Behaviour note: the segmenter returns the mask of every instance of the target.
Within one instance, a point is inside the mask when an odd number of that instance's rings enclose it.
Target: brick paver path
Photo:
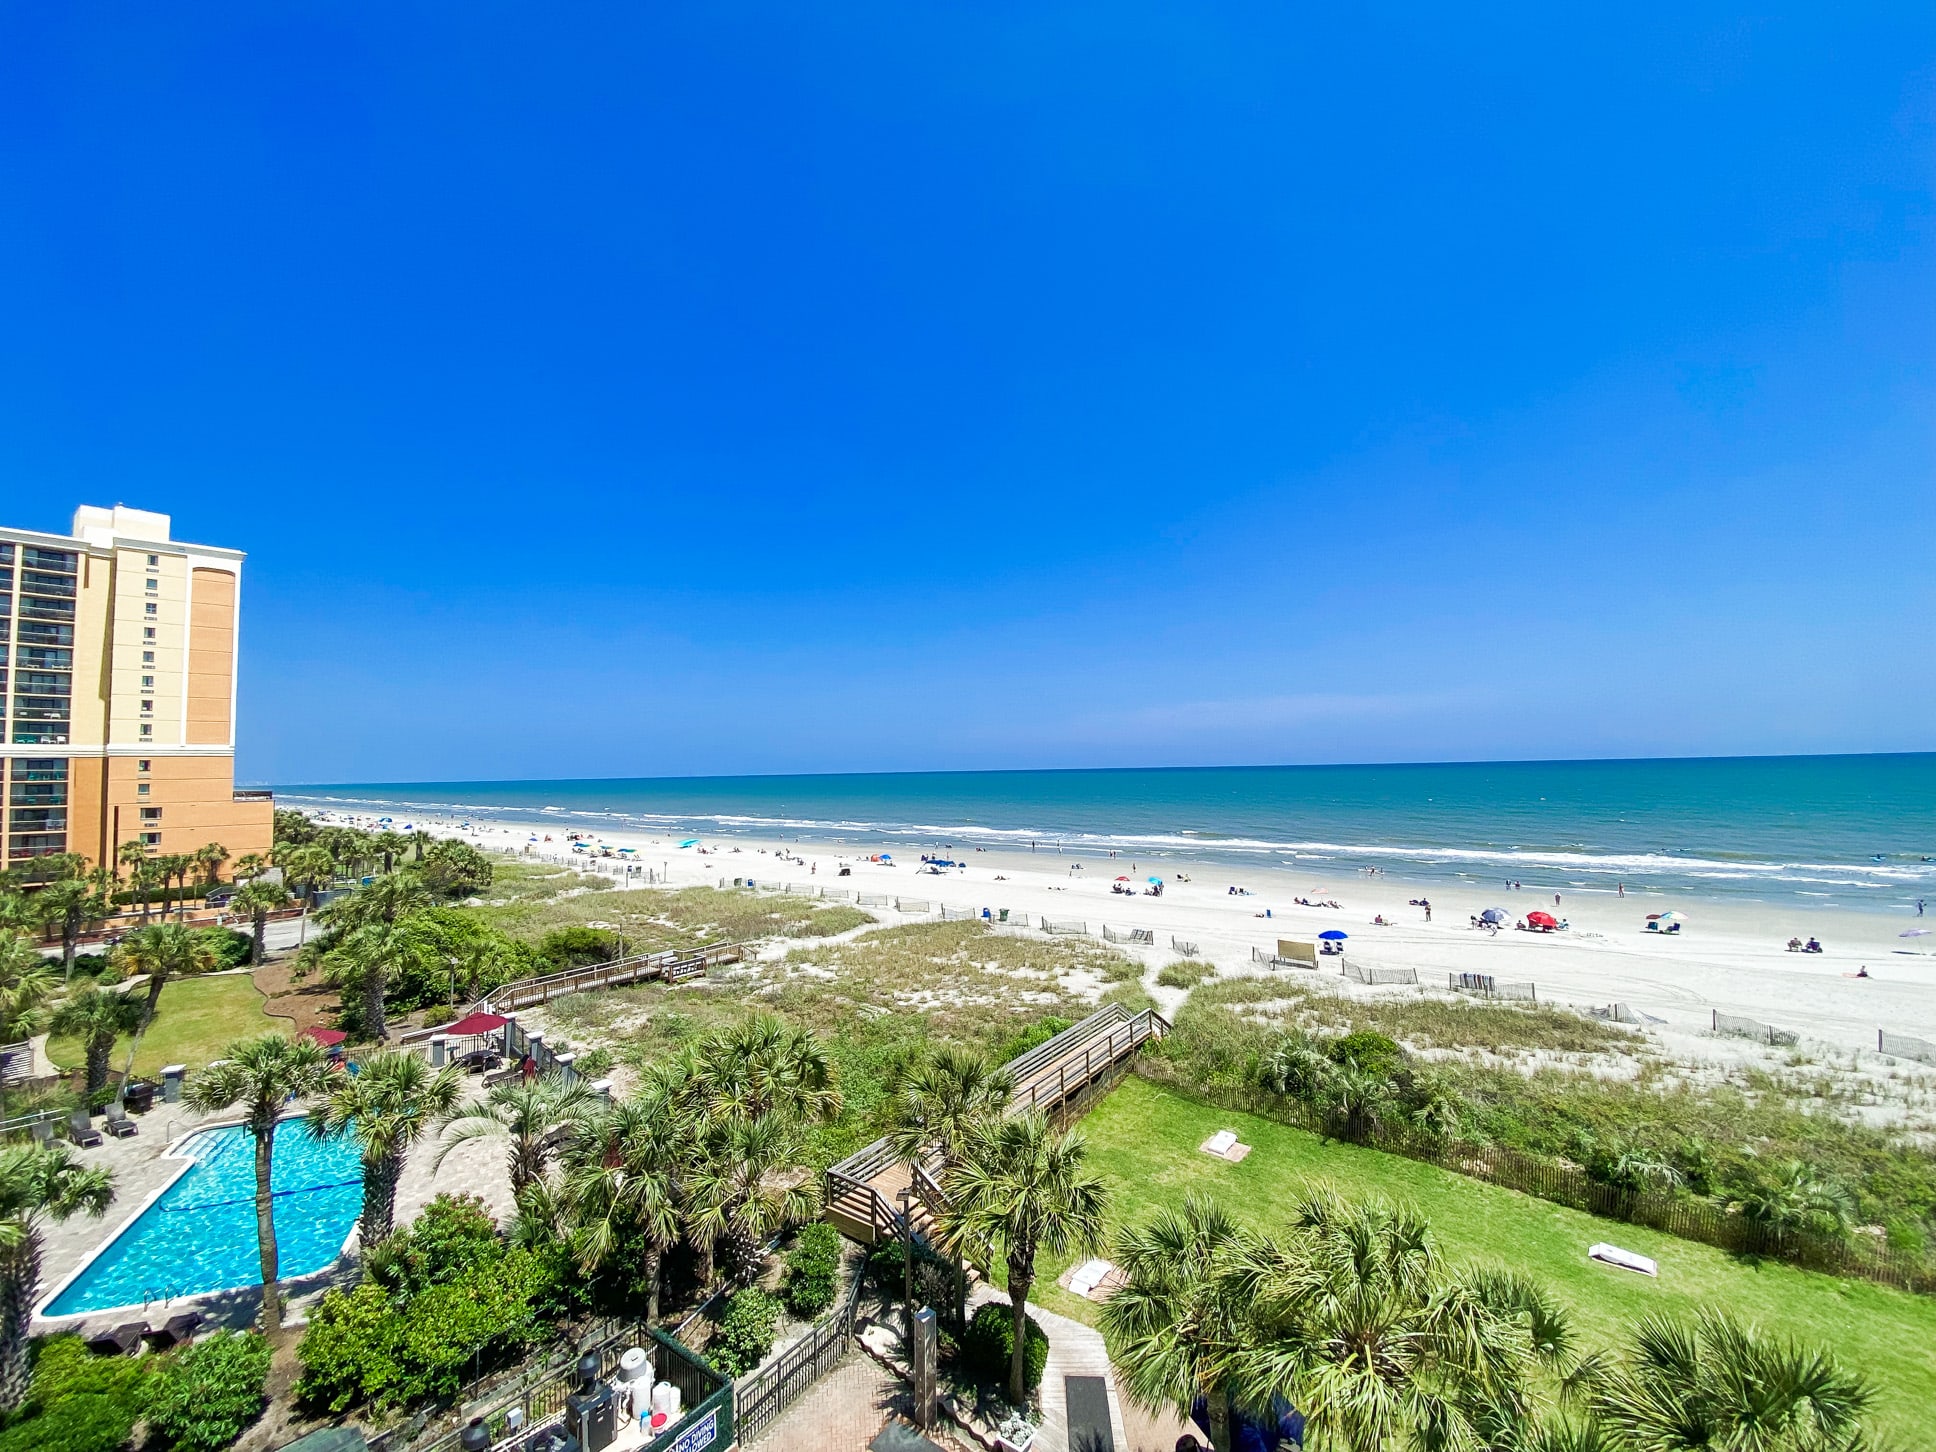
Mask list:
[[[758,1438],[745,1444],[746,1452],[862,1452],[891,1417],[904,1414],[908,1408],[904,1383],[857,1349],[782,1413]],[[967,1445],[950,1438],[944,1425],[925,1435],[938,1446],[951,1449]]]

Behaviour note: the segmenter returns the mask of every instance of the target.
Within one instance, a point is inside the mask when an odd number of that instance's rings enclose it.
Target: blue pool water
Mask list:
[[[201,1132],[184,1141],[176,1152],[194,1162],[59,1294],[44,1315],[65,1316],[182,1295],[221,1291],[260,1283],[254,1196],[254,1143],[246,1127],[224,1127]],[[353,1140],[315,1141],[300,1121],[284,1121],[276,1132],[272,1173],[275,1221],[282,1277],[291,1278],[325,1269],[336,1259],[362,1207],[360,1159]]]

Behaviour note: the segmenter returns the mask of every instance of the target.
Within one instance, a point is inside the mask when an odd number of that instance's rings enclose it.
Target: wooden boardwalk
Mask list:
[[[1132,1013],[1121,1005],[1108,1005],[1004,1066],[1016,1086],[1007,1111],[1012,1114],[1038,1110],[1063,1126],[1080,1116],[1118,1081],[1141,1046],[1168,1031],[1169,1023],[1151,1010]],[[886,1236],[904,1234],[903,1205],[915,1235],[925,1237],[945,1207],[935,1159],[917,1167],[897,1158],[881,1138],[826,1172],[825,1217],[848,1237],[870,1245]]]

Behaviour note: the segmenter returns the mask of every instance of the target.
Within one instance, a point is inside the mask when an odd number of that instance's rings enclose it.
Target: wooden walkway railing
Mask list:
[[[1112,1003],[1005,1065],[1015,1087],[1007,1113],[1044,1112],[1066,1126],[1112,1087],[1141,1046],[1168,1031],[1170,1023],[1150,1009],[1135,1013]],[[911,1165],[896,1156],[883,1137],[828,1170],[825,1177],[825,1217],[849,1237],[870,1245],[887,1236],[926,1235],[947,1204],[936,1176],[938,1160]],[[914,1192],[904,1216],[899,1196],[911,1186]]]
[[[661,980],[673,985],[703,976],[714,966],[744,961],[750,942],[731,942],[693,950],[670,950],[656,953],[630,955],[609,962],[516,981],[501,986],[480,997],[466,1008],[465,1013],[483,1011],[511,1014],[577,992]],[[400,1044],[413,1044],[443,1030],[440,1025],[411,1030],[397,1037]]]

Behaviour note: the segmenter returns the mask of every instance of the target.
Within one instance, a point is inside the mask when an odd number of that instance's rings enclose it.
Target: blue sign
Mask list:
[[[717,1408],[707,1412],[704,1418],[681,1433],[672,1445],[668,1452],[701,1452],[713,1444],[717,1436]]]

